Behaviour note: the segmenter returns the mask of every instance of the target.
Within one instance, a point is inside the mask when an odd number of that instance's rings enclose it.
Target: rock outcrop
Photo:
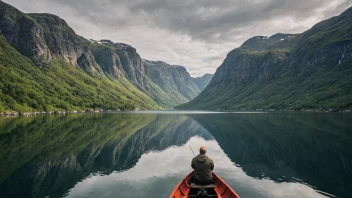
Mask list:
[[[63,59],[71,64],[71,65],[80,67],[86,71],[100,73],[114,79],[118,79],[122,77],[125,77],[136,86],[143,91],[146,86],[146,77],[143,65],[140,57],[135,48],[134,48],[129,45],[121,43],[114,43],[111,41],[106,39],[98,41],[84,39],[83,37],[78,36],[68,24],[62,19],[54,15],[48,14],[27,14],[37,21],[44,28],[44,35],[46,43],[53,54],[57,57]]]
[[[44,36],[44,31],[42,27],[35,20],[29,16],[24,14],[11,6],[1,1],[0,2],[0,27],[1,33],[5,36],[6,40],[20,52],[24,55],[32,59],[37,64],[47,63],[52,60],[52,55],[46,43]]]

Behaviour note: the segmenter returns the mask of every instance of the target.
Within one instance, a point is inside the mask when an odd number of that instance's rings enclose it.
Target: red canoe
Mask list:
[[[224,181],[218,176],[217,175],[213,173],[214,183],[213,185],[197,185],[193,183],[191,183],[191,179],[193,175],[193,172],[192,172],[186,176],[175,188],[172,193],[171,192],[170,198],[179,198],[200,197],[204,197],[225,198],[239,198],[240,196]]]

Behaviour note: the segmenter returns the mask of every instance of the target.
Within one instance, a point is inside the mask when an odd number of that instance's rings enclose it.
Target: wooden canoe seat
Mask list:
[[[193,183],[192,184],[191,182],[190,187],[196,189],[200,189],[213,188],[217,186],[213,184],[205,185],[200,185]]]

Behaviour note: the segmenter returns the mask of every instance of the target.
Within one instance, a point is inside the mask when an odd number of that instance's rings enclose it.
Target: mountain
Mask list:
[[[190,102],[176,107],[180,109],[220,109],[224,110],[257,109],[285,109],[289,110],[312,109],[352,109],[352,7],[340,15],[320,22],[307,31],[300,34],[276,34],[270,37],[259,36],[249,39],[241,46],[231,51],[217,70],[208,86],[203,90],[201,94]]]
[[[208,85],[211,80],[213,76],[213,74],[206,74],[200,77],[195,77],[193,78],[193,82],[197,85],[200,90],[200,91],[204,90],[204,88]]]
[[[64,111],[81,110],[97,108],[102,109],[157,109],[161,108],[148,96],[142,92],[147,80],[141,63],[141,59],[134,48],[125,44],[113,43],[105,40],[97,42],[87,40],[77,35],[62,18],[49,14],[25,14],[0,0],[0,74],[1,78],[0,87],[0,112],[13,110],[22,112],[41,111]]]
[[[143,61],[134,47],[123,43],[115,43],[109,40],[88,40],[76,34],[72,28],[62,19],[55,15],[43,13],[25,14],[0,0],[0,26],[3,52],[0,56],[0,63],[4,69],[1,74],[7,76],[0,86],[0,112],[11,111],[29,112],[34,111],[62,111],[81,110],[97,108],[104,109],[159,109],[163,107],[169,108],[189,101],[198,95],[203,88],[197,86],[183,66],[174,66],[158,61]],[[15,83],[11,82],[11,78],[16,79]],[[205,83],[199,82],[203,87]]]
[[[147,92],[156,102],[162,106],[169,107],[175,106],[189,101],[194,98],[199,94],[201,90],[193,80],[193,79],[183,66],[170,65],[164,62],[158,61],[153,61],[143,60],[143,64],[145,68],[147,77],[149,78],[149,90],[147,87]],[[156,91],[152,90],[153,87]]]

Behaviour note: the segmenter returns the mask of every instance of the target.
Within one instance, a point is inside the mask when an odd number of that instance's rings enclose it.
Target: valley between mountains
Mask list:
[[[201,77],[191,77],[185,67],[162,62],[143,59],[132,46],[122,43],[116,43],[106,39],[98,40],[86,39],[78,35],[63,19],[51,14],[26,14],[0,0],[0,112],[44,112],[102,110],[143,110],[160,109],[215,110],[300,110],[305,109],[328,110],[351,110],[352,103],[352,7],[336,17],[320,22],[301,34],[276,34],[270,37],[260,36],[251,38],[229,53],[214,75],[206,74]]]

